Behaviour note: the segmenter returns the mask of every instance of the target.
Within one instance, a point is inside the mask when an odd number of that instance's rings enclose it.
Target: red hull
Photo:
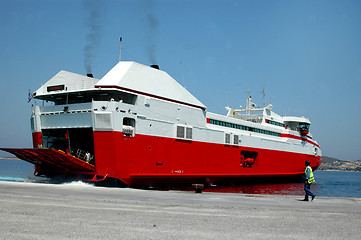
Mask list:
[[[104,175],[108,174],[109,177],[120,179],[129,186],[170,185],[182,185],[192,183],[198,183],[213,184],[229,182],[233,182],[247,178],[276,177],[289,177],[300,176],[304,174],[304,162],[307,160],[311,162],[311,166],[314,170],[321,164],[321,157],[312,155],[303,154],[280,151],[250,148],[241,146],[233,146],[167,138],[142,135],[137,134],[135,137],[125,137],[121,132],[104,132],[94,131],[94,141],[96,165],[96,170],[98,175]],[[241,151],[250,151],[257,152],[258,154],[252,167],[242,167],[241,163]]]

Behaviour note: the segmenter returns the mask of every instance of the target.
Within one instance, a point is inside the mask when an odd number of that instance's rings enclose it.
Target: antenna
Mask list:
[[[247,93],[247,99],[246,110],[246,114],[250,114],[250,102],[252,97],[250,96],[250,92],[248,89],[246,93]]]
[[[246,95],[247,93],[247,100],[249,98],[250,94],[250,90],[247,90]]]
[[[122,37],[120,37],[120,46],[119,59],[119,63],[121,60],[121,53],[122,41]]]
[[[261,92],[262,93],[263,101],[263,109],[265,106],[265,94],[264,87]]]

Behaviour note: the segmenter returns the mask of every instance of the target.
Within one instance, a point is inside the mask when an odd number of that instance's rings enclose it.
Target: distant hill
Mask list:
[[[322,157],[322,162],[318,169],[319,170],[329,170],[348,171],[361,171],[361,160],[355,161],[350,161],[340,160],[338,159],[325,156]]]

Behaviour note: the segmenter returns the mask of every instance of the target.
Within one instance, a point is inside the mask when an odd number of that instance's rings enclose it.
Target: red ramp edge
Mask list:
[[[57,150],[51,149],[29,148],[0,148],[0,150],[6,151],[18,157],[18,158],[38,166],[43,167],[50,166],[64,172],[74,172],[90,174],[97,172],[95,166],[73,156],[69,155]]]

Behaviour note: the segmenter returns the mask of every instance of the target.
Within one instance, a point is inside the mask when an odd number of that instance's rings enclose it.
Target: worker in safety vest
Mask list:
[[[313,182],[315,182],[314,176],[312,170],[311,166],[310,168],[310,163],[309,161],[305,161],[305,167],[306,165],[305,172],[305,183],[304,187],[305,193],[305,199],[302,200],[305,201],[309,201],[308,195],[312,197],[311,201],[314,200],[315,196],[310,190],[310,187]]]

